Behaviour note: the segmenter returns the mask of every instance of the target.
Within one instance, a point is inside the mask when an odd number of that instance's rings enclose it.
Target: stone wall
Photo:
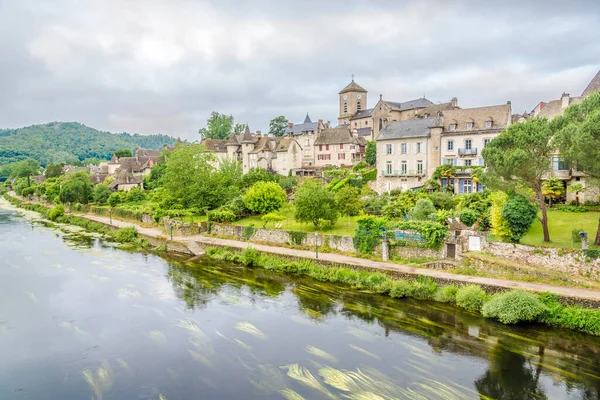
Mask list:
[[[425,257],[433,259],[439,259],[443,257],[442,250],[440,249],[434,249],[417,247],[401,246],[396,246],[390,249],[390,255],[406,259],[412,258],[416,258]]]
[[[200,234],[206,232],[206,223],[185,223],[181,221],[173,219],[167,218],[161,218],[159,223],[163,228],[167,235],[170,235],[170,230],[172,226],[173,230],[173,236],[191,236]]]

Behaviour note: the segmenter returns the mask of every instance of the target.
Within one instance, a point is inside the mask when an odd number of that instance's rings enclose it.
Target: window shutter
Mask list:
[[[459,193],[464,193],[464,181],[465,180],[461,179],[459,181]]]

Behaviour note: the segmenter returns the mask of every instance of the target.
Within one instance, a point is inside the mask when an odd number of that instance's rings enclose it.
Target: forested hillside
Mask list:
[[[115,150],[122,149],[128,149],[132,150],[136,148],[159,149],[165,144],[174,145],[176,140],[168,135],[144,135],[123,133],[117,134],[97,130],[75,122],[53,122],[47,124],[37,125],[16,129],[6,129],[0,130],[0,165],[31,158],[37,159],[43,166],[51,162],[58,163],[63,162],[70,163],[90,158],[101,158],[108,159]]]

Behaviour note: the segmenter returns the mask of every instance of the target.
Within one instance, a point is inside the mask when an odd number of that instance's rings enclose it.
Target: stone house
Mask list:
[[[120,169],[119,172],[113,181],[109,184],[109,188],[114,191],[128,191],[135,187],[143,188],[143,177],[140,175],[134,175],[130,170],[124,169]]]
[[[364,159],[364,154],[366,143],[365,138],[357,135],[353,135],[347,126],[337,127],[323,130],[319,136],[315,139],[315,165],[319,167],[334,166],[338,167],[351,166]]]
[[[216,158],[217,165],[221,160],[229,158],[228,157],[227,144],[228,140],[210,139],[202,139],[201,144],[205,146],[205,151],[214,154]]]
[[[440,117],[424,118],[389,122],[379,133],[376,139],[377,147],[377,168],[378,172],[377,189],[380,193],[399,188],[403,190],[422,188],[424,180],[431,176],[439,165],[440,159],[440,143],[443,126]]]
[[[482,186],[471,179],[472,166],[483,166],[484,162],[481,152],[489,142],[511,124],[512,118],[511,105],[508,101],[506,104],[473,108],[445,110],[441,112],[443,124],[440,147],[441,164],[448,164],[461,167],[457,172],[457,177],[450,181],[443,179],[441,186],[452,185],[456,193],[468,193],[482,190]]]
[[[325,129],[330,128],[330,122],[324,123],[320,118],[317,122],[313,122],[307,113],[303,123],[299,124],[296,124],[289,122],[285,133],[287,136],[291,136],[301,145],[303,150],[302,155],[302,167],[309,169],[315,165],[315,159],[314,142],[317,136]]]

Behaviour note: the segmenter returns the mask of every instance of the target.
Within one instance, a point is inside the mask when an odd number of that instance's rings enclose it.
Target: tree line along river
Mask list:
[[[31,216],[0,208],[0,399],[357,399],[600,399],[600,338],[536,325],[509,327],[442,304],[407,300],[397,300],[297,277],[208,260],[192,261],[184,258],[123,251],[97,237],[65,227],[51,227]]]

